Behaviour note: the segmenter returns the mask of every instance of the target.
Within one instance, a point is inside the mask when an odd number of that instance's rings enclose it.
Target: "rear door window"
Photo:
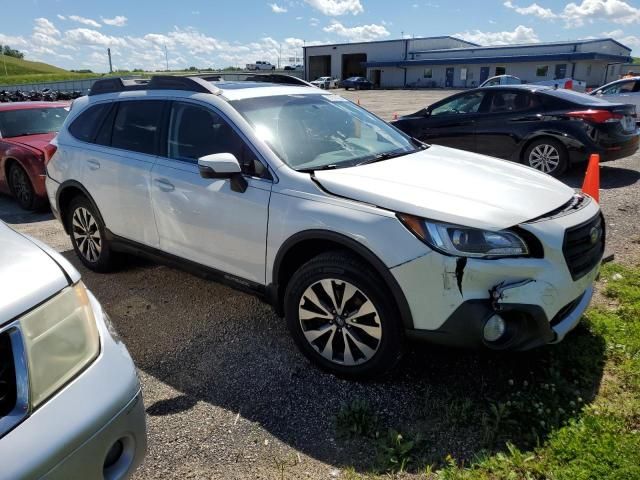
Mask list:
[[[165,102],[158,100],[145,100],[143,101],[128,101],[120,102],[113,126],[111,137],[111,147],[153,155],[157,153],[159,129]]]
[[[493,92],[491,101],[489,107],[489,113],[505,113],[532,110],[537,107],[538,103],[534,96],[526,92],[504,91]]]
[[[92,143],[94,140],[97,130],[103,122],[111,106],[109,103],[102,103],[90,107],[84,111],[75,119],[73,121],[69,127],[69,131],[72,136],[81,141]]]

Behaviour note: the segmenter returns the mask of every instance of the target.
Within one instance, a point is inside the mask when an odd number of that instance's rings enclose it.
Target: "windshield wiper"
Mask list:
[[[416,153],[417,149],[412,151],[395,151],[378,154],[365,160],[355,164],[355,166],[359,166],[378,162],[407,155],[409,154]]]
[[[315,171],[325,170],[329,170],[338,168],[340,167],[336,164],[331,164],[327,165],[322,165],[322,166],[303,169],[299,169],[296,171],[303,173],[312,173]]]

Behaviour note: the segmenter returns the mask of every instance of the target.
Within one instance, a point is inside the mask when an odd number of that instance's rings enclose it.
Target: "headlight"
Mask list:
[[[87,292],[83,284],[80,282],[75,285],[67,288],[51,299],[22,317],[19,322],[22,330],[29,369],[31,406],[35,408],[47,399],[97,357],[100,347],[99,334]]]
[[[489,231],[456,225],[434,222],[409,215],[399,214],[397,218],[415,235],[430,246],[447,254],[458,256],[486,258],[496,257],[527,256],[529,252],[527,245],[521,237],[511,231]]]

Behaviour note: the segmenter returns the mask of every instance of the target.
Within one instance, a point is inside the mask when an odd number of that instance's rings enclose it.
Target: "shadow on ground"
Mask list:
[[[256,423],[290,447],[329,464],[367,470],[375,466],[375,441],[337,439],[335,417],[342,405],[364,399],[379,416],[381,428],[392,427],[420,439],[413,454],[424,463],[440,463],[448,453],[459,459],[471,459],[482,450],[501,448],[507,440],[523,448],[544,440],[550,429],[578,413],[579,401],[588,403],[597,390],[602,373],[604,345],[601,339],[580,328],[562,344],[522,354],[497,354],[438,348],[427,345],[413,345],[392,376],[373,383],[357,383],[338,379],[311,366],[295,348],[282,320],[274,315],[269,306],[250,296],[173,269],[133,259],[121,273],[100,276],[82,268],[72,252],[64,254],[82,271],[85,282],[102,302],[140,369],[182,392],[177,399],[146,405],[149,416],[186,412],[199,401],[216,405]],[[569,402],[576,402],[578,406],[572,409]],[[539,413],[538,402],[545,405]]]
[[[600,167],[600,189],[612,189],[624,187],[632,185],[640,180],[640,174],[637,170],[615,166],[615,163],[603,163]],[[581,188],[584,180],[586,164],[579,164],[570,169],[560,180],[572,188]]]
[[[0,194],[0,220],[9,223],[16,224],[31,223],[52,220],[54,217],[49,208],[45,208],[35,211],[28,211],[24,210],[20,207],[15,199],[6,195]]]

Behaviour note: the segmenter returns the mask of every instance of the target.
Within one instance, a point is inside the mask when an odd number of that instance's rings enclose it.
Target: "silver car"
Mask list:
[[[599,88],[590,93],[592,95],[616,103],[632,104],[636,106],[637,110],[640,111],[640,76],[629,77],[614,81]]]
[[[0,221],[0,479],[44,478],[49,479],[126,479],[142,461],[146,450],[145,412],[139,383],[134,365],[126,348],[115,333],[99,303],[85,287],[76,269],[62,256],[35,240],[18,234]]]

